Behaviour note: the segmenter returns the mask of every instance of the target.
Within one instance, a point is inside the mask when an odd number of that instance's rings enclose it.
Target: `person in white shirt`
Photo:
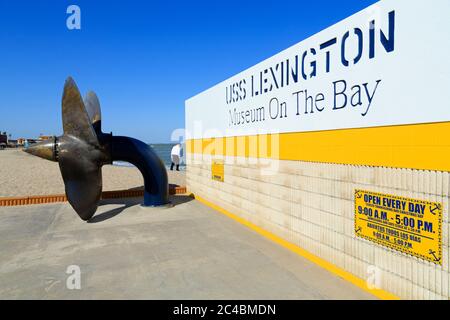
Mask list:
[[[171,165],[170,170],[173,171],[173,168],[175,164],[176,166],[176,170],[179,171],[179,167],[182,155],[182,149],[181,144],[177,144],[172,148],[171,153]]]

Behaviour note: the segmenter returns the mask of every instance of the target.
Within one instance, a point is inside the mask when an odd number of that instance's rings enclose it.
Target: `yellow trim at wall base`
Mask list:
[[[424,170],[450,171],[450,122],[437,123],[346,129],[323,131],[254,135],[197,139],[186,140],[187,153],[241,157],[262,158],[328,163],[404,168]]]
[[[379,289],[369,289],[365,281],[342,269],[325,260],[320,258],[301,248],[275,235],[240,217],[229,212],[221,207],[202,198],[194,194],[195,199],[215,210],[240,223],[249,228],[268,239],[314,263],[332,273],[340,277],[380,299],[387,300],[398,300],[400,298],[386,291]]]

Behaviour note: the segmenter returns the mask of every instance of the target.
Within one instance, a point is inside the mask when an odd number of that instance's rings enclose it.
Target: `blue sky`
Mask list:
[[[73,76],[83,94],[92,89],[98,94],[102,107],[103,130],[118,135],[128,135],[149,142],[169,142],[173,129],[184,127],[184,100],[265,59],[376,2],[375,0],[255,1],[135,1],[52,0],[28,1],[0,0],[0,130],[10,132],[14,138],[37,136],[41,133],[58,135],[62,133],[60,104],[64,80],[69,75]],[[66,26],[67,6],[77,4],[81,10],[81,30],[68,30]]]

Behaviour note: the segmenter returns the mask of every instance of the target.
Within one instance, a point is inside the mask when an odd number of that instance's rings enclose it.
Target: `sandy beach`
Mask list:
[[[28,154],[19,149],[0,150],[0,197],[27,196],[35,195],[64,194],[64,186],[59,169],[58,163],[45,160]],[[103,191],[119,190],[143,187],[143,179],[138,169],[134,167],[124,167],[118,166],[106,165],[102,167],[103,177]],[[169,183],[184,186],[185,184],[185,171],[178,172],[168,170],[169,179]]]

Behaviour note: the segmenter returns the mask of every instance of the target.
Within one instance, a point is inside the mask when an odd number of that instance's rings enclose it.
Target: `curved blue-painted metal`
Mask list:
[[[164,164],[150,146],[143,142],[133,138],[122,136],[111,136],[111,161],[126,161],[136,166],[142,174],[144,179],[144,206],[158,206],[170,203],[169,202],[169,192],[167,171]]]

